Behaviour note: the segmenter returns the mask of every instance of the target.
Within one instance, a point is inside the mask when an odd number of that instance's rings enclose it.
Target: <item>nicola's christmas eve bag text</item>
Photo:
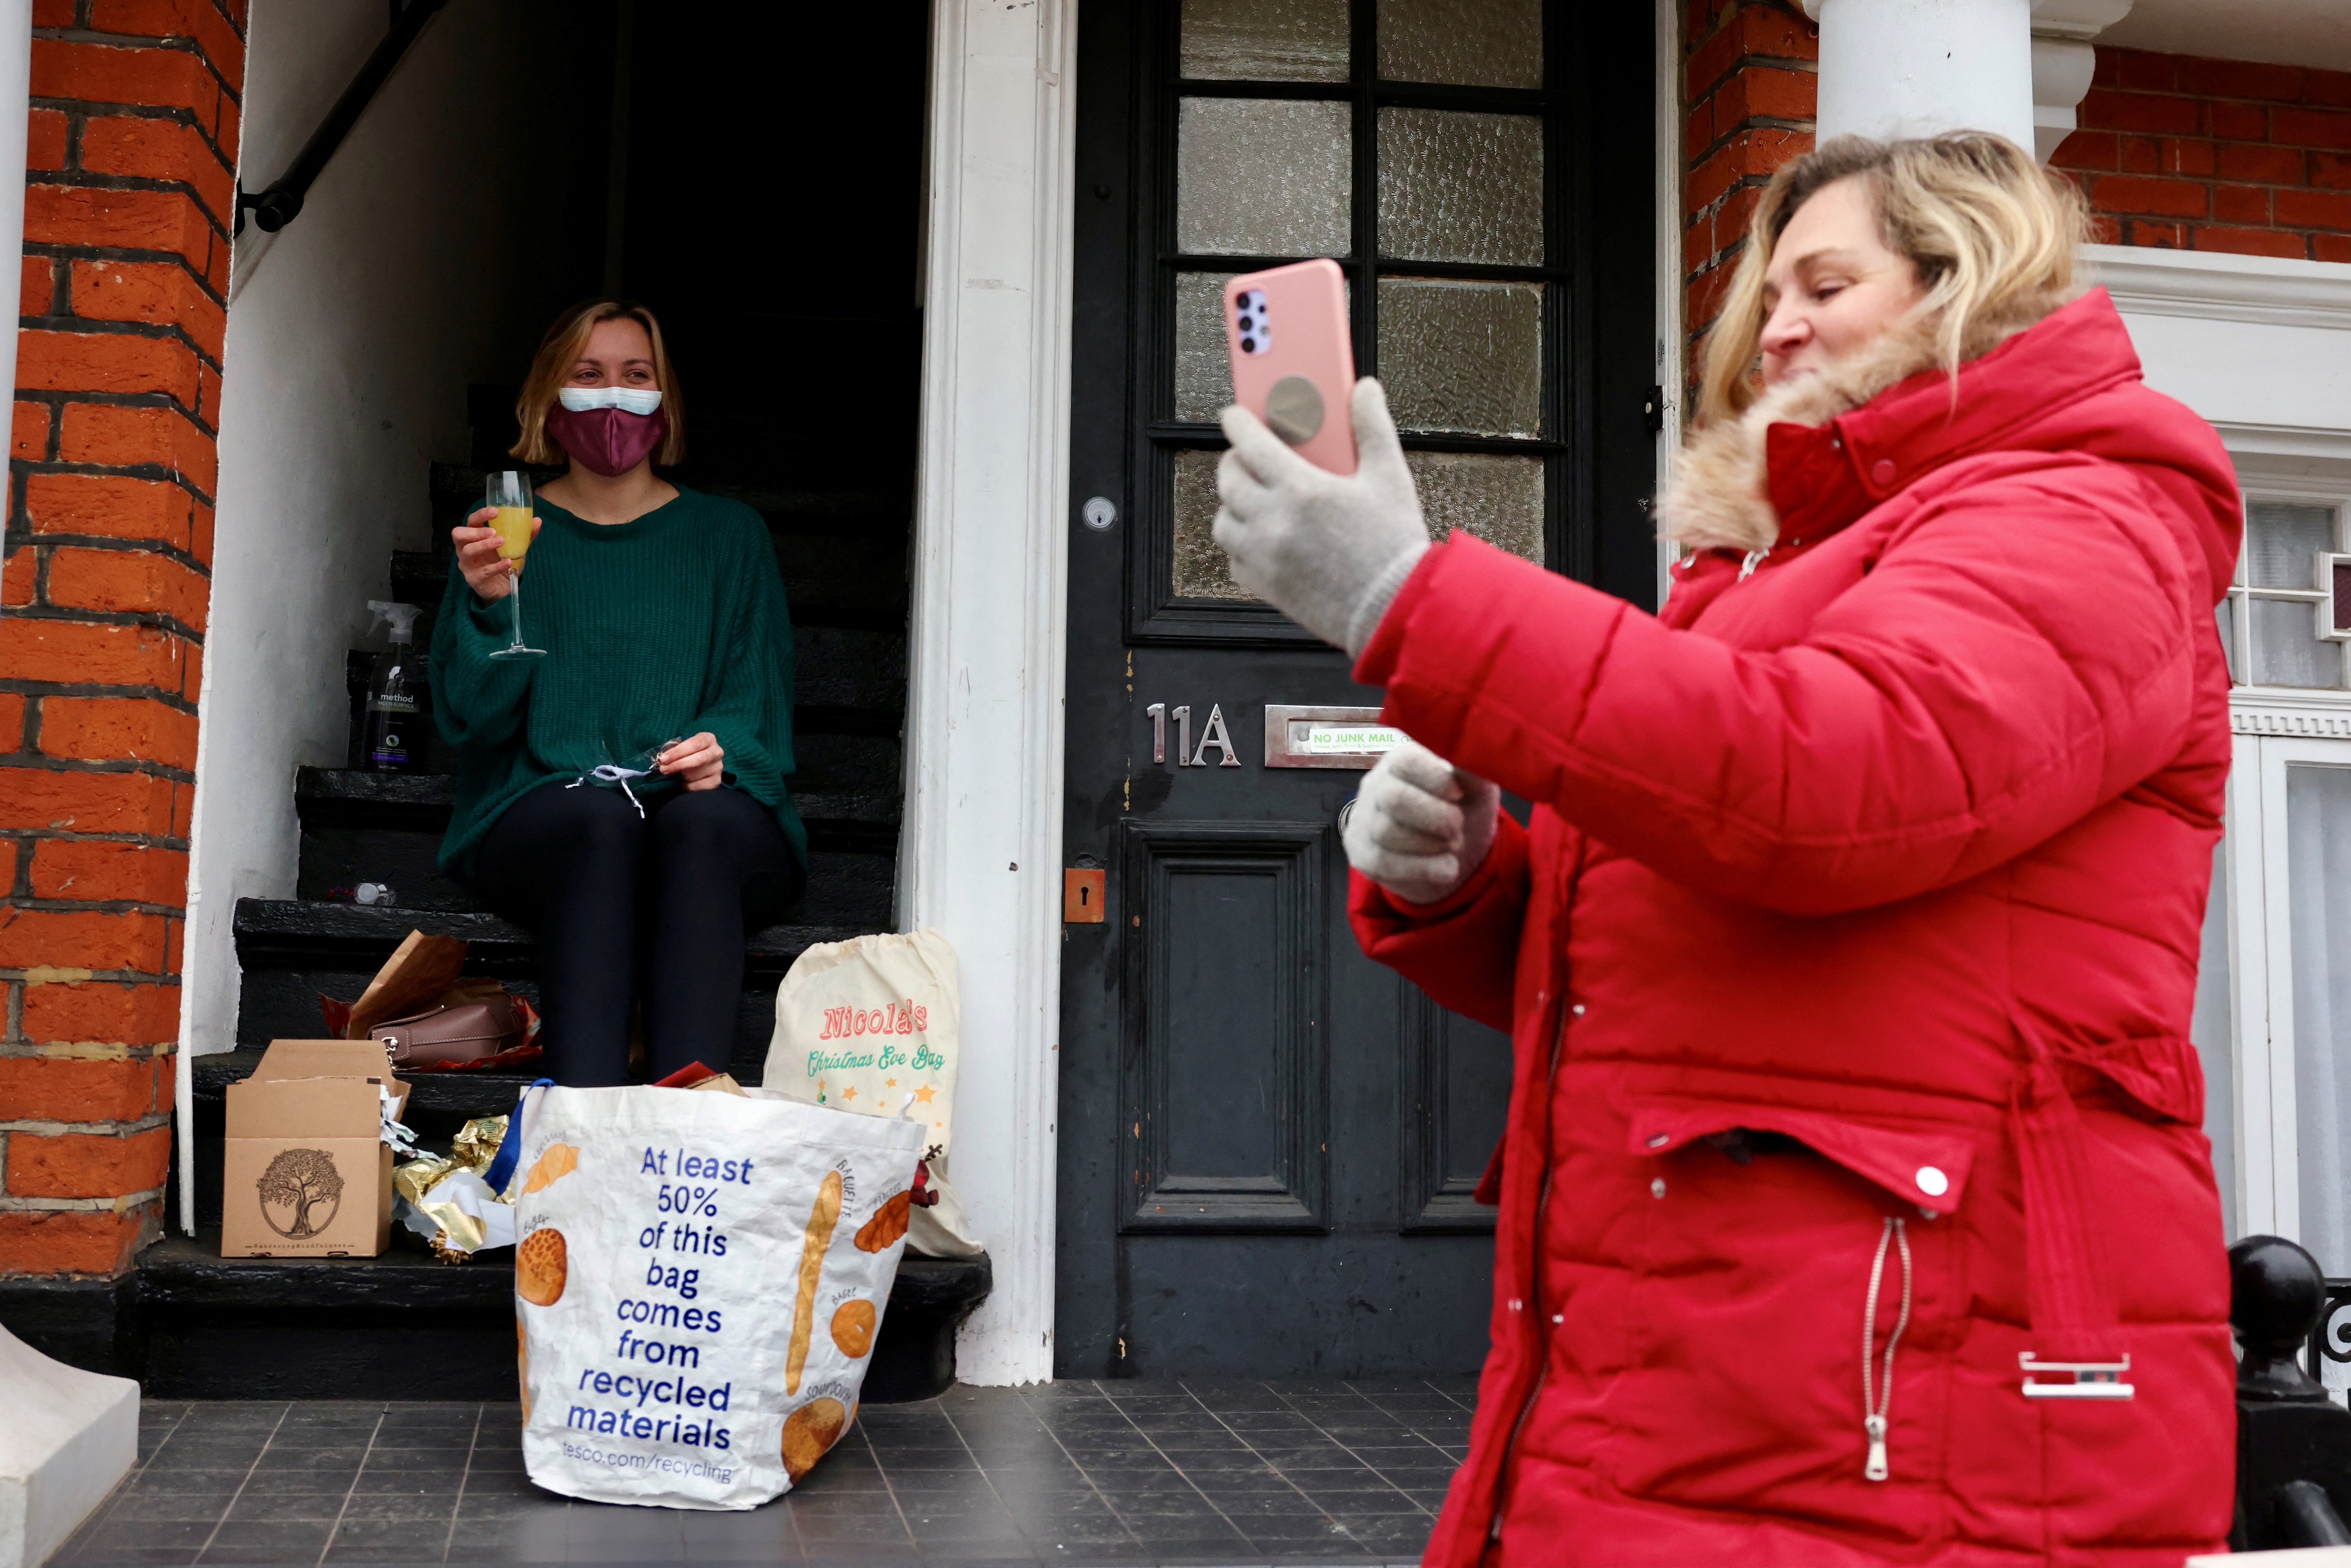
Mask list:
[[[795,1483],[847,1429],[904,1242],[912,1176],[921,1153],[919,1124],[853,1115],[752,1090],[746,1097],[651,1088],[547,1090],[527,1098],[517,1182],[517,1291],[526,1463],[535,1482],[568,1495],[601,1500],[705,1509],[753,1508]]]

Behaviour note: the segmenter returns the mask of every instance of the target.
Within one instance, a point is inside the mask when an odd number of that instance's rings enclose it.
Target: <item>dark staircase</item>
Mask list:
[[[321,1035],[320,994],[351,1000],[411,928],[468,941],[467,967],[536,1000],[532,934],[488,912],[434,864],[455,786],[436,735],[413,772],[380,774],[359,767],[370,651],[348,658],[352,737],[344,768],[302,768],[294,784],[301,841],[296,898],[240,901],[234,926],[242,975],[236,1051],[192,1061],[199,1235],[169,1239],[144,1255],[116,1356],[158,1397],[514,1397],[511,1251],[458,1267],[435,1264],[415,1238],[395,1227],[393,1249],[379,1260],[235,1260],[218,1257],[225,1089],[252,1072],[270,1040]],[[746,1083],[762,1077],[778,980],[807,946],[891,928],[901,795],[900,737],[905,698],[907,506],[856,494],[755,490],[706,482],[703,487],[750,503],[768,519],[789,595],[797,643],[794,793],[809,831],[811,871],[803,902],[784,922],[751,935],[730,1071]],[[902,1266],[869,1370],[864,1397],[883,1402],[930,1396],[953,1381],[955,1330],[989,1289],[988,1261],[908,1260]],[[436,550],[394,554],[388,586],[392,599],[422,606],[416,646],[426,650],[451,564],[447,530],[480,502],[482,470],[436,464],[432,477]],[[467,1118],[507,1113],[532,1073],[415,1074],[408,1119],[425,1147],[442,1149]],[[364,883],[390,887],[392,903],[355,903]],[[478,401],[492,406],[511,395],[486,390]]]

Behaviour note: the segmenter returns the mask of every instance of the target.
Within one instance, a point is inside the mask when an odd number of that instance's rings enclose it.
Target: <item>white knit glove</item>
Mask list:
[[[1480,866],[1490,849],[1498,823],[1500,793],[1495,784],[1455,768],[1426,747],[1407,739],[1384,754],[1364,778],[1342,838],[1353,867],[1407,904],[1433,904],[1458,891]]]
[[[1366,377],[1354,387],[1352,413],[1360,462],[1353,476],[1335,476],[1301,457],[1250,413],[1236,405],[1223,411],[1222,426],[1231,446],[1217,466],[1222,506],[1214,522],[1213,538],[1229,557],[1232,580],[1327,641],[1357,656],[1429,542],[1416,492],[1379,382]]]

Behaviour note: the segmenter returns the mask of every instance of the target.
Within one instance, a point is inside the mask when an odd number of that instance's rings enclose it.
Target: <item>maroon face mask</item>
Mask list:
[[[567,409],[559,404],[549,411],[546,430],[573,458],[593,472],[612,477],[633,469],[658,446],[669,431],[665,413],[658,410],[651,414],[636,414],[616,407],[578,411]]]

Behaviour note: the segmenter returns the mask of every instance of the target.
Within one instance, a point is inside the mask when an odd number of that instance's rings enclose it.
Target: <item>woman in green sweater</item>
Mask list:
[[[793,643],[783,587],[764,522],[751,507],[671,485],[653,471],[683,456],[683,410],[656,320],[648,309],[606,299],[567,311],[543,340],[518,403],[521,462],[569,466],[537,492],[528,621],[544,658],[493,659],[508,640],[507,597],[525,562],[502,560],[486,507],[451,532],[458,559],[434,630],[432,671],[437,724],[460,759],[457,795],[439,862],[502,913],[535,929],[549,1073],[567,1086],[625,1082],[632,1011],[639,1007],[653,1078],[697,1061],[722,1071],[732,1052],[747,922],[773,920],[797,901],[805,880],[806,836],[790,798]]]

